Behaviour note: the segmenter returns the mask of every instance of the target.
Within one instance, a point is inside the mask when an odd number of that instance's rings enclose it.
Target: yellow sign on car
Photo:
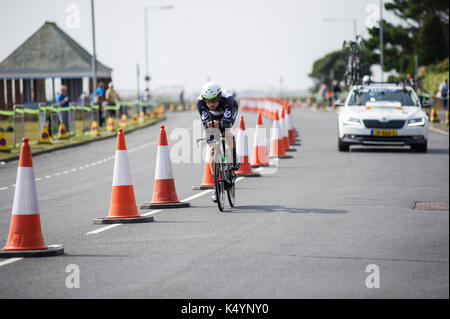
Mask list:
[[[397,131],[395,130],[373,130],[372,132],[372,136],[382,136],[386,137],[386,136],[390,137],[393,136],[397,136]]]

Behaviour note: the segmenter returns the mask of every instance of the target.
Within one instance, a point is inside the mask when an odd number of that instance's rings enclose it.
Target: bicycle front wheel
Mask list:
[[[228,200],[231,207],[234,207],[235,205],[235,184],[234,180],[235,174],[231,167],[231,165],[229,165],[227,170],[228,172],[228,180],[232,183],[230,187],[228,188],[227,189]]]
[[[218,206],[220,211],[223,212],[225,207],[225,200],[224,191],[225,193],[224,186],[224,181],[223,177],[224,175],[222,171],[222,167],[220,163],[215,163],[214,166],[214,180],[216,196]]]

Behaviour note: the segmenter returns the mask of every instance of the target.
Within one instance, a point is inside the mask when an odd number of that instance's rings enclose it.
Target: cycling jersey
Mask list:
[[[219,121],[221,126],[229,127],[233,125],[235,121],[238,111],[238,105],[234,98],[232,94],[226,90],[222,89],[221,98],[220,96],[219,105],[214,111],[209,109],[200,94],[197,101],[197,108],[200,114],[202,122],[205,128],[207,128],[207,122],[215,120]]]

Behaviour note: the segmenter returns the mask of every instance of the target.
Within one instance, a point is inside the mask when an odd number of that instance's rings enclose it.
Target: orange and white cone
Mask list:
[[[238,169],[235,173],[239,176],[254,177],[258,177],[262,176],[258,173],[254,173],[251,168],[249,160],[248,151],[248,137],[245,131],[245,124],[243,116],[241,115],[239,125],[239,130],[237,134],[236,148],[237,154],[235,155],[239,156],[240,166],[239,171]]]
[[[276,110],[275,113],[272,130],[271,131],[271,141],[269,158],[292,158],[292,156],[288,155],[286,155],[284,147],[285,147],[283,138],[280,127],[280,121],[278,113],[278,110]]]
[[[180,202],[177,195],[175,185],[170,156],[170,151],[168,145],[167,138],[164,125],[160,129],[157,153],[155,176],[153,195],[151,202],[141,205],[141,208],[147,209],[148,208],[173,208],[186,207],[190,206],[190,202]]]
[[[213,189],[214,187],[214,181],[211,170],[211,166],[209,160],[209,150],[207,150],[206,155],[204,169],[203,177],[201,185],[196,186],[192,186],[194,190]]]
[[[112,189],[109,212],[107,217],[94,219],[95,224],[129,223],[134,223],[149,222],[153,221],[153,216],[140,216],[138,212],[135,197],[130,168],[129,164],[128,155],[123,129],[118,129],[117,140],[113,178],[112,185]]]
[[[289,136],[289,141],[290,145],[298,145],[296,142],[296,138],[295,129],[292,122],[292,118],[291,113],[292,109],[291,106],[288,106],[287,111],[288,132]]]
[[[269,166],[267,155],[265,128],[263,128],[262,116],[261,113],[258,113],[257,121],[256,125],[254,141],[253,152],[252,156],[251,167],[260,167],[265,166],[265,167]]]
[[[41,228],[40,217],[32,158],[28,138],[23,138],[22,143],[19,160],[15,191],[9,233],[6,244],[0,252],[0,258],[11,257],[26,257],[55,256],[63,254],[64,250],[61,245],[45,246]]]
[[[283,138],[285,145],[285,152],[293,152],[298,151],[294,148],[291,148],[290,145],[289,126],[289,121],[287,115],[287,108],[284,108],[283,106],[282,113],[281,121],[283,124],[283,130],[284,128]]]

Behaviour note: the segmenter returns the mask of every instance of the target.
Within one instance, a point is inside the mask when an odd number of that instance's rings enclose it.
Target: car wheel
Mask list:
[[[350,145],[348,143],[342,142],[339,138],[338,141],[338,150],[341,152],[348,152],[350,148]]]
[[[411,146],[411,150],[417,152],[422,153],[426,153],[427,151],[427,142],[423,143],[414,145]]]

